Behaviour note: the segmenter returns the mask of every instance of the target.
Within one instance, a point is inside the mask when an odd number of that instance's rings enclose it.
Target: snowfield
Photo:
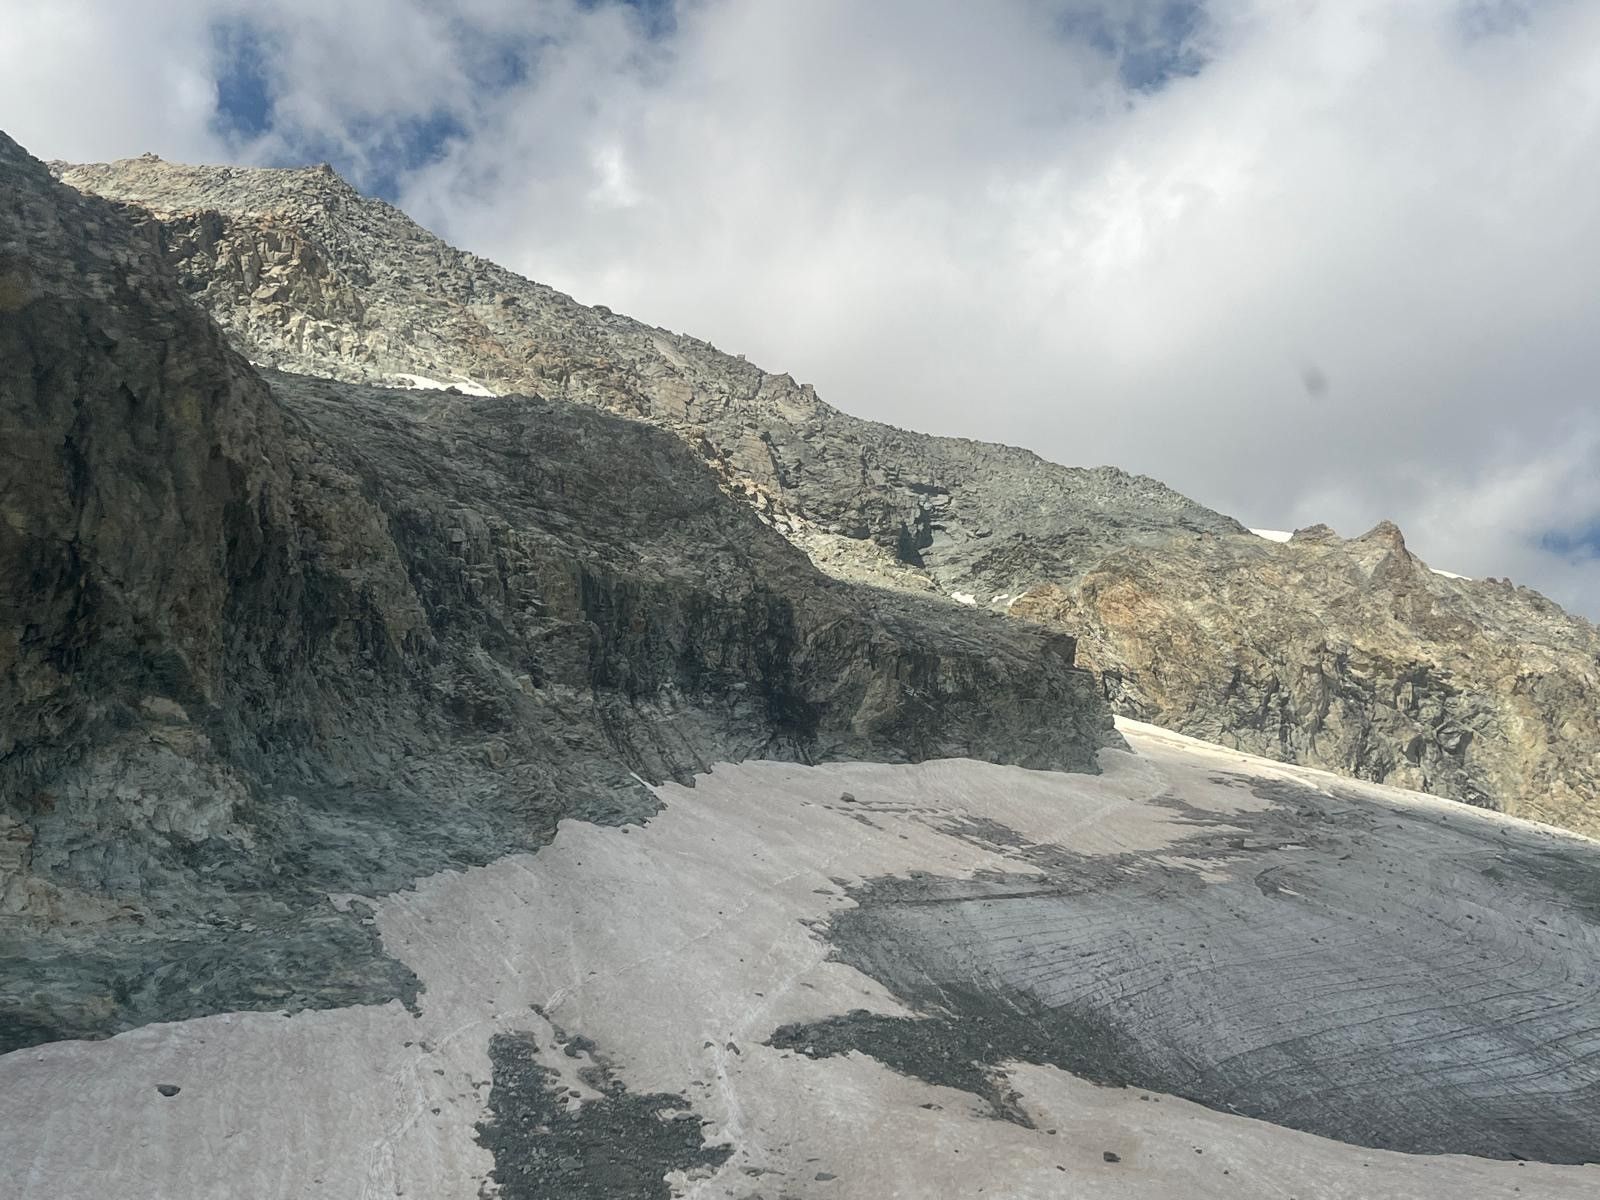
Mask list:
[[[0,1157],[15,1200],[413,1197],[476,1200],[496,1169],[524,1195],[560,1163],[572,1196],[611,1195],[584,1174],[599,1146],[624,1147],[677,1197],[977,1196],[1178,1200],[1585,1198],[1600,1194],[1600,1168],[1368,1148],[1288,1126],[1347,1121],[1376,1137],[1447,1147],[1481,1126],[1489,1149],[1500,1127],[1587,1136],[1562,1114],[1595,1078],[1579,1051],[1600,1042],[1593,992],[1600,930],[1562,908],[1518,899],[1517,854],[1595,854],[1594,843],[1454,804],[1281,765],[1123,721],[1130,751],[1104,750],[1101,776],[1034,772],[957,759],[915,765],[744,763],[654,790],[665,807],[643,828],[566,822],[544,850],[431,877],[389,897],[329,899],[369,907],[384,946],[423,980],[417,1013],[393,1003],[301,1013],[236,1013],[138,1029],[104,1041],[52,1043],[0,1057]],[[1223,1064],[1235,1099],[1205,1105],[1151,1085],[1099,1086],[1023,1038],[973,1070],[956,1067],[1032,1005],[1108,1014],[1158,1078],[1164,1055]],[[688,1147],[671,1153],[620,1125],[631,1101],[644,1106],[646,1134],[672,1111],[687,1113]],[[967,1006],[954,1023],[919,1005],[918,979]],[[1486,883],[1478,866],[1503,859],[1501,882]],[[1417,853],[1417,838],[1442,838],[1432,859]],[[1324,815],[1290,830],[1308,805]],[[1240,1115],[1252,1103],[1277,1121]],[[1429,1042],[1411,1054],[1406,1030]]]

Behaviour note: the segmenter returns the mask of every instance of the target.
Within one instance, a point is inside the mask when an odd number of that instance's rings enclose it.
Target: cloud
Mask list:
[[[1064,463],[1109,462],[1155,475],[1250,524],[1278,527],[1324,520],[1353,535],[1390,516],[1436,566],[1527,581],[1590,614],[1600,614],[1600,564],[1582,533],[1600,521],[1599,339],[1600,195],[1600,8],[1573,0],[1119,0],[1021,0],[982,7],[952,0],[722,0],[634,5],[570,1],[196,3],[148,35],[122,4],[64,6],[78,22],[35,17],[36,61],[23,84],[0,82],[15,134],[45,155],[219,154],[256,162],[325,156],[456,242],[592,302],[687,331],[818,384],[824,397],[853,412],[915,427],[1024,444]],[[228,129],[200,102],[199,62],[225,83],[237,75],[214,33],[243,23],[260,47],[272,122],[260,131]],[[92,131],[94,104],[131,95],[142,75],[173,100]],[[118,67],[106,43],[127,36],[143,62]]]
[[[0,37],[0,120],[7,132],[39,157],[90,161],[154,151],[173,158],[214,159],[226,149],[209,129],[216,92],[206,26],[193,20],[201,5],[180,0],[167,4],[97,0],[59,0],[46,4],[9,4],[4,15],[4,35]]]

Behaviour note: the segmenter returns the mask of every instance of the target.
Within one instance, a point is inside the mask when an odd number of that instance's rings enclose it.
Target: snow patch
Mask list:
[[[958,603],[969,606],[975,606],[977,602],[975,594],[960,592],[951,592],[951,598]]]
[[[1430,571],[1434,574],[1447,578],[1457,580],[1469,580],[1471,577],[1435,568],[1429,567]]]
[[[492,398],[498,394],[475,381],[465,377],[459,377],[447,382],[420,375],[405,373],[396,373],[394,378],[403,381],[404,385],[411,388],[433,390],[446,390],[453,387],[465,394],[479,397]]]

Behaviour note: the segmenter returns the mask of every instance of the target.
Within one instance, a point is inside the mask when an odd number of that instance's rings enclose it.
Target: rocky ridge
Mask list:
[[[188,167],[149,157],[98,166],[54,166],[65,183],[153,212],[163,250],[186,285],[249,357],[268,366],[335,379],[400,384],[417,377],[468,391],[523,392],[582,402],[670,429],[702,455],[726,486],[773,525],[843,573],[903,587],[1014,595],[1043,568],[1059,579],[1085,568],[1108,548],[1171,531],[1243,532],[1243,527],[1152,480],[1109,468],[1064,468],[1018,448],[917,433],[843,414],[787,375],[770,374],[705,342],[584,304],[436,239],[391,205],[364,197],[325,166],[296,170]]]
[[[1434,575],[1384,528],[1350,542],[1313,530],[1287,545],[1272,544],[1156,482],[1108,468],[1067,469],[1015,448],[918,434],[844,415],[786,375],[771,375],[706,343],[591,307],[443,243],[387,204],[362,197],[326,167],[287,171],[183,166],[148,157],[109,164],[54,167],[64,181],[150,212],[153,236],[187,287],[249,357],[290,370],[352,381],[406,382],[413,375],[469,391],[521,390],[571,399],[663,426],[688,443],[732,493],[834,575],[1002,610],[1078,634],[1116,711],[1264,754],[1410,787],[1594,832],[1600,644],[1595,628],[1526,588]]]
[[[1343,540],[1324,526],[1300,530],[1283,546],[1257,538],[1179,539],[1157,549],[1131,548],[1115,552],[1069,586],[1040,585],[1015,602],[1013,614],[1079,633],[1081,661],[1099,674],[1104,692],[1118,711],[1200,738],[1282,760],[1329,765],[1357,777],[1441,795],[1594,834],[1600,827],[1600,632],[1534,591],[1503,580],[1464,581],[1439,574],[1409,552],[1397,527],[1385,522],[1363,536]]]
[[[834,582],[726,493],[699,457],[663,430],[553,398],[463,398],[258,371],[238,355],[167,264],[159,228],[54,181],[45,167],[0,135],[0,889],[0,1050],[224,1010],[324,1007],[415,997],[416,979],[379,947],[360,898],[403,888],[420,876],[545,844],[563,816],[615,823],[645,819],[656,805],[645,781],[687,780],[714,762],[749,758],[914,760],[947,754],[1083,771],[1117,734],[1068,637],[993,617],[978,623],[941,602]]]

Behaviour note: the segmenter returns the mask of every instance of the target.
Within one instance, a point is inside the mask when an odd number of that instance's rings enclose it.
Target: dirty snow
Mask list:
[[[404,382],[406,386],[418,389],[437,390],[446,390],[453,387],[468,395],[491,398],[498,394],[478,382],[466,377],[457,377],[447,382],[420,375],[405,373],[396,373],[393,377]]]
[[[1032,842],[1063,844],[1086,856],[1161,850],[1189,832],[1175,795],[1215,813],[1254,811],[1265,802],[1230,782],[1228,770],[1358,787],[1391,803],[1432,806],[1454,819],[1505,819],[1269,761],[1122,721],[1132,751],[1104,750],[1101,776],[1035,772],[956,759],[914,765],[721,763],[690,786],[656,787],[664,809],[643,827],[615,828],[564,820],[550,846],[473,869],[443,872],[375,902],[382,943],[424,981],[415,1017],[396,1003],[297,1013],[226,1014],[138,1029],[104,1041],[54,1043],[0,1057],[0,1159],[14,1200],[384,1197],[477,1200],[493,1161],[474,1136],[491,1088],[490,1037],[515,1030],[537,1039],[541,1061],[586,1100],[588,1050],[561,1052],[551,1022],[591,1040],[630,1092],[677,1092],[705,1122],[706,1142],[733,1148],[722,1168],[666,1178],[674,1197],[995,1196],[1115,1200],[1281,1200],[1285,1196],[1411,1200],[1531,1196],[1571,1200],[1600,1194],[1600,1170],[1373,1151],[1131,1089],[1095,1086],[1055,1067],[1015,1064],[1006,1073],[1035,1127],[994,1120],[971,1094],[923,1082],[859,1054],[815,1059],[765,1044],[775,1027],[860,1009],[903,1016],[903,1006],[876,981],[835,959],[819,929],[861,880],[921,871],[957,876],[1039,869],[953,829],[968,820],[998,821]]]

